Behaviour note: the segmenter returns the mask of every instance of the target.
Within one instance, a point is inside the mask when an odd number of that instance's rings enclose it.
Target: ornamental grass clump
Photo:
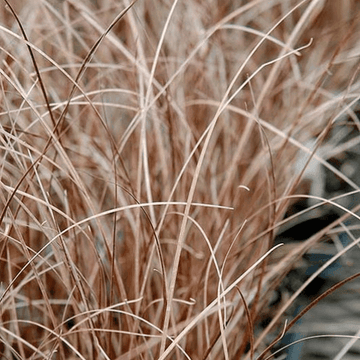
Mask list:
[[[356,204],[337,200],[357,195],[358,188],[351,169],[330,162],[328,148],[338,160],[349,149],[357,146],[359,123],[357,113],[359,98],[359,4],[355,1],[321,1],[315,0],[257,1],[101,1],[3,0],[0,7],[0,129],[1,133],[0,196],[0,355],[6,359],[263,359],[287,353],[282,341],[297,319],[293,309],[314,274],[303,278],[290,288],[284,285],[292,272],[304,265],[304,255],[323,244],[328,245],[342,232],[350,233],[357,225]],[[335,209],[336,216],[317,231],[298,242],[280,235],[305,218],[315,217],[325,209]],[[341,290],[339,282],[308,300],[298,318],[321,307],[326,296]],[[347,185],[352,195],[336,193],[327,198],[325,170]],[[340,125],[356,133],[348,139],[330,142]],[[304,200],[307,205],[300,211],[295,207]],[[351,280],[354,272],[338,281]]]

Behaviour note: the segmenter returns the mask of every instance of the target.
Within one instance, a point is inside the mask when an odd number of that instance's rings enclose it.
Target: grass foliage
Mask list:
[[[1,119],[0,214],[0,352],[3,359],[261,359],[272,354],[266,347],[289,329],[284,318],[302,289],[276,303],[274,297],[286,275],[308,249],[321,240],[324,233],[339,224],[338,220],[306,241],[275,246],[276,233],[290,220],[284,215],[295,199],[311,194],[306,186],[318,176],[307,165],[310,157],[328,167],[317,153],[338,123],[348,118],[358,127],[355,111],[359,96],[359,3],[355,0],[329,1],[311,0],[193,1],[145,0],[131,1],[90,0],[2,0],[0,4],[0,113]],[[306,147],[307,141],[317,141],[313,152]],[[306,159],[303,163],[296,161],[300,155]]]

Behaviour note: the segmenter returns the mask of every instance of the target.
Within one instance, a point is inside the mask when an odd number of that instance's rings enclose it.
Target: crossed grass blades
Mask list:
[[[268,359],[276,344],[292,325],[291,308],[309,280],[291,293],[283,293],[282,283],[288,272],[298,264],[306,251],[321,242],[327,232],[332,231],[347,217],[356,217],[356,209],[344,209],[343,216],[301,243],[274,244],[279,229],[298,216],[284,217],[291,205],[307,196],[317,196],[317,206],[330,205],[318,194],[309,193],[308,185],[313,179],[308,170],[311,159],[334,171],[316,152],[325,144],[333,127],[345,121],[357,128],[356,108],[359,98],[358,56],[359,52],[359,4],[355,1],[262,1],[114,1],[19,1],[3,0],[0,7],[1,65],[1,129],[0,352],[3,359]],[[343,283],[339,283],[308,305],[308,311]],[[310,139],[317,145],[310,151],[305,145]],[[308,159],[299,167],[298,154]],[[339,174],[343,181],[353,185],[345,174]]]

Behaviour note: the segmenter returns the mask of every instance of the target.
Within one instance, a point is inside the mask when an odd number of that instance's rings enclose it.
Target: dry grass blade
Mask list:
[[[296,322],[300,319],[311,309],[315,306],[323,299],[347,283],[359,277],[360,273],[357,273],[348,278],[345,279],[333,286],[315,299],[298,314],[285,326],[284,332],[288,331],[294,326]],[[264,359],[267,360],[271,358],[272,356],[265,357],[269,350],[282,338],[283,334],[280,334],[259,356],[257,359],[260,360]],[[276,354],[274,352],[273,356]]]

